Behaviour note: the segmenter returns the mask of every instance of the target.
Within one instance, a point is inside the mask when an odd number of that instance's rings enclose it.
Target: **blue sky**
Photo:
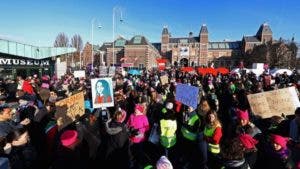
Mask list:
[[[213,0],[209,1],[199,0],[101,0],[28,0],[24,1],[10,0],[0,2],[0,37],[8,38],[34,45],[43,46],[52,46],[56,36],[59,32],[64,32],[70,37],[77,33],[81,35],[84,42],[91,41],[92,18],[96,19],[94,31],[94,40],[95,44],[102,44],[102,42],[112,41],[112,14],[113,7],[117,7],[116,13],[115,35],[121,35],[128,39],[139,34],[145,35],[152,42],[160,42],[161,33],[164,25],[167,25],[173,37],[182,37],[187,36],[189,32],[193,32],[195,36],[199,34],[200,27],[204,22],[208,27],[210,41],[221,41],[225,39],[232,40],[241,40],[243,35],[254,35],[261,24],[267,21],[271,27],[273,34],[276,39],[282,37],[286,39],[290,39],[294,33],[296,41],[300,41],[300,0],[250,0],[246,1],[238,0]],[[124,21],[123,23],[119,22],[121,15]],[[101,24],[102,28],[98,29],[96,25]]]

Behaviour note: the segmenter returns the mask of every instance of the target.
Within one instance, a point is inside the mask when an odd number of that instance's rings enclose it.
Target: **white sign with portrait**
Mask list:
[[[99,78],[95,79],[91,79],[92,96],[93,108],[99,108],[112,107],[114,106],[114,102],[113,87],[112,78]]]

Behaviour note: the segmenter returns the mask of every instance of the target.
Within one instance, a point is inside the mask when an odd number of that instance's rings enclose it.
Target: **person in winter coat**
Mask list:
[[[60,144],[54,158],[52,165],[52,169],[63,169],[67,168],[78,169],[85,169],[86,167],[82,161],[81,156],[78,146],[79,148],[80,142],[78,138],[78,132],[75,130],[65,130],[60,137]]]
[[[205,120],[206,124],[204,128],[204,137],[208,145],[207,149],[208,155],[208,166],[210,167],[214,167],[216,164],[217,157],[220,152],[220,141],[222,137],[222,127],[220,122],[215,111],[211,110],[206,115]]]
[[[235,131],[236,135],[243,134],[248,134],[252,136],[253,137],[257,136],[256,135],[261,133],[261,130],[257,127],[251,121],[250,123],[248,111],[246,109],[245,111],[237,109],[236,114],[238,122],[237,126]]]
[[[31,144],[30,141],[30,137],[27,130],[28,129],[22,128],[15,130],[11,132],[6,136],[7,142],[11,144],[11,151],[8,155],[12,169],[33,169],[37,166],[35,166],[36,163],[37,153],[35,149]]]
[[[166,108],[163,108],[162,111],[162,117],[159,124],[160,128],[160,141],[161,145],[165,151],[165,155],[169,157],[172,161],[175,157],[173,157],[175,153],[175,145],[177,141],[176,133],[177,129],[177,124],[175,112],[173,110],[173,103],[169,102],[166,104]]]
[[[104,156],[103,161],[104,159],[105,165],[101,163],[101,166],[107,166],[107,168],[120,169],[128,169],[129,167],[130,155],[129,144],[130,146],[129,136],[126,127],[124,123],[122,123],[124,117],[122,111],[116,111],[112,119],[111,119],[106,122],[105,129],[106,133],[104,141],[104,148],[105,146]]]
[[[240,141],[241,142],[244,149],[244,155],[245,159],[249,165],[251,167],[249,168],[254,168],[256,163],[257,157],[257,153],[258,151],[256,145],[259,142],[250,135],[248,134],[240,134],[238,137]]]
[[[222,169],[250,169],[249,164],[248,166],[246,159],[245,161],[244,155],[243,146],[239,138],[236,138],[232,139],[225,140],[221,147],[222,151],[221,150]]]
[[[143,144],[146,140],[146,132],[150,131],[149,130],[149,124],[147,116],[142,112],[144,112],[144,108],[142,105],[138,104],[136,104],[135,107],[135,112],[132,114],[130,116],[127,122],[127,125],[130,131],[130,135],[131,147],[130,149],[132,153],[132,157],[130,158],[135,162],[133,162],[136,167],[137,167],[144,164],[141,164],[145,162],[145,158],[143,154],[143,149],[144,145]]]
[[[291,169],[293,166],[291,162],[290,155],[290,151],[287,146],[288,140],[288,138],[273,134],[270,137],[269,145],[265,146],[266,148],[265,162],[266,166],[264,166],[270,168],[275,169]]]

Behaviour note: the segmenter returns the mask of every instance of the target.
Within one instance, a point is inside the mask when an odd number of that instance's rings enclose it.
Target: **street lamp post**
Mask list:
[[[121,8],[117,6],[116,5],[113,9],[113,13],[112,17],[114,18],[112,18],[113,24],[113,42],[112,40],[113,44],[113,50],[112,55],[113,65],[111,66],[114,66],[116,61],[115,56],[115,51],[114,47],[115,47],[114,41],[115,37],[115,13],[119,10],[121,13],[120,23],[121,22],[123,22],[122,14]]]
[[[94,68],[93,61],[94,63],[94,45],[93,47],[94,41],[94,26],[95,18],[93,18],[91,23],[92,25],[91,36],[92,42],[91,47],[92,45],[92,59],[91,57],[92,61],[91,65],[92,67],[92,72]],[[102,28],[102,26],[100,25],[98,25],[98,28]]]

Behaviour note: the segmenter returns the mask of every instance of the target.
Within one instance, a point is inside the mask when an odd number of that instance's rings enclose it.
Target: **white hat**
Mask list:
[[[173,167],[171,163],[168,159],[167,157],[163,156],[157,161],[156,166],[156,168],[159,169],[173,169]]]
[[[169,102],[166,103],[166,108],[170,110],[173,109],[173,103]]]

